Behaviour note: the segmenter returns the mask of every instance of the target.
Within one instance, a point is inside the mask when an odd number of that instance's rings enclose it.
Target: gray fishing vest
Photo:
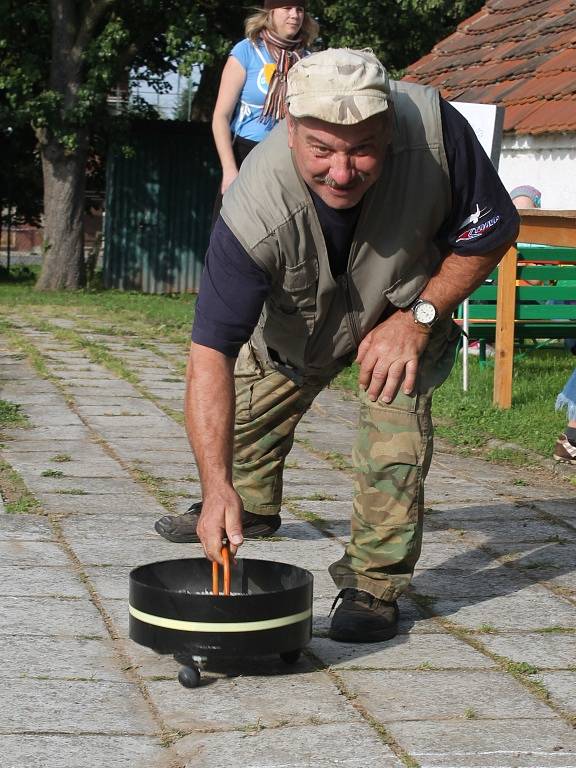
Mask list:
[[[331,272],[325,243],[310,192],[295,167],[288,144],[286,123],[280,123],[270,136],[253,150],[243,164],[239,175],[224,196],[221,216],[252,259],[271,276],[272,287],[253,338],[256,348],[267,351],[272,361],[278,361],[305,375],[326,372],[354,354],[363,337],[394,308],[407,307],[418,297],[443,256],[432,241],[451,209],[451,187],[443,141],[438,92],[434,89],[402,82],[391,82],[394,109],[394,134],[378,181],[366,192],[352,243],[346,273],[335,279]]]

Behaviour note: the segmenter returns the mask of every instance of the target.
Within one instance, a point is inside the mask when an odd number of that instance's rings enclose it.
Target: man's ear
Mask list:
[[[290,149],[293,149],[294,141],[294,135],[297,127],[297,123],[296,119],[291,116],[288,111],[286,116],[288,131],[288,145]]]

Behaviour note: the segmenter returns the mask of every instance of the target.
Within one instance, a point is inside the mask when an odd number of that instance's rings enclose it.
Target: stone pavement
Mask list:
[[[40,503],[35,514],[0,513],[1,668],[0,766],[6,768],[222,768],[228,764],[246,768],[401,768],[576,768],[576,508],[573,484],[545,470],[510,469],[437,451],[427,486],[427,516],[424,548],[411,592],[401,600],[401,633],[392,642],[363,646],[337,644],[326,638],[330,605],[336,593],[325,568],[340,555],[348,533],[352,484],[347,469],[355,431],[356,402],[331,389],[322,394],[299,430],[286,474],[284,523],[274,540],[245,543],[241,554],[302,565],[314,572],[314,639],[298,665],[288,668],[279,659],[237,660],[224,669],[204,671],[202,687],[190,691],[177,684],[177,664],[127,640],[127,594],[129,569],[152,560],[201,555],[199,547],[168,544],[153,533],[152,522],[168,510],[183,511],[199,493],[197,474],[180,420],[184,350],[161,339],[146,345],[89,316],[42,318],[40,309],[35,317],[9,313],[10,326],[0,337],[0,398],[21,404],[30,425],[4,431],[1,456]]]

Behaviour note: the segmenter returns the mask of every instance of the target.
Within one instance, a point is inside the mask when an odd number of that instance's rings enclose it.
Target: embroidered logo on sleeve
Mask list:
[[[465,228],[468,224],[477,225],[480,219],[487,215],[492,209],[488,207],[481,209],[476,202],[476,211],[474,212],[462,222],[458,229],[461,230]]]
[[[471,227],[464,231],[456,238],[456,242],[464,242],[474,240],[485,236],[489,231],[493,229],[501,218],[501,215],[494,215],[489,219],[476,225]]]

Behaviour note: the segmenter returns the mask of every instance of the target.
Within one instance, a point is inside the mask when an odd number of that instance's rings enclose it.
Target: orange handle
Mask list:
[[[223,545],[221,552],[224,564],[223,567],[223,595],[230,595],[231,574],[230,569],[230,555],[228,545]],[[219,564],[215,561],[212,562],[212,591],[213,595],[219,595]]]

